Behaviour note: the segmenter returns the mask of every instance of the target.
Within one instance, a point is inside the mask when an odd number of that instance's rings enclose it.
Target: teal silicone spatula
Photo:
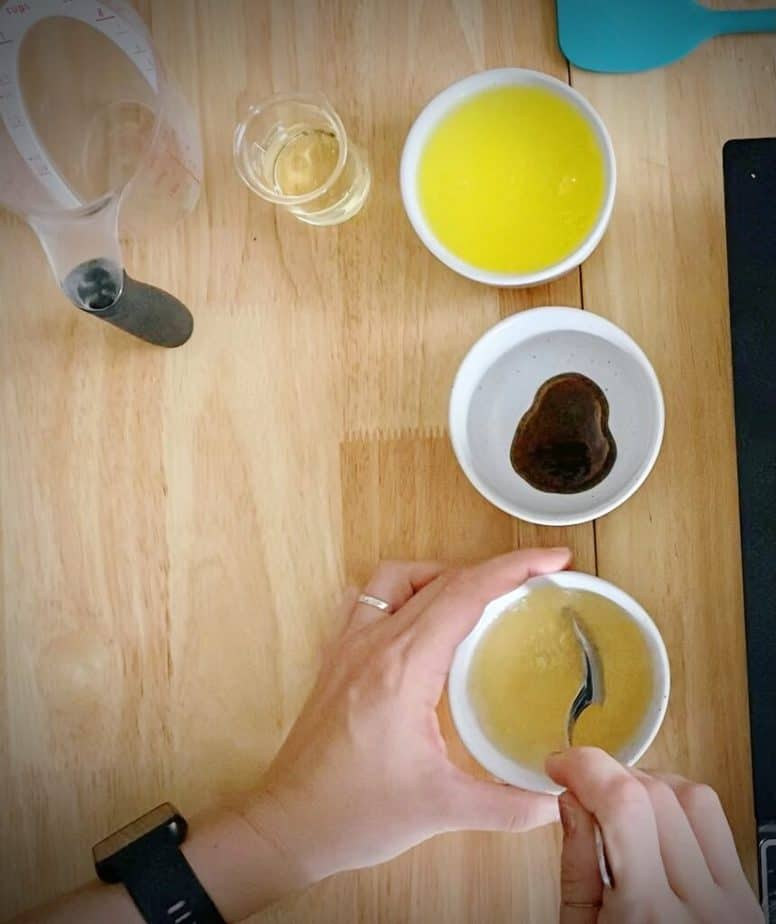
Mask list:
[[[691,0],[557,0],[559,44],[564,54],[574,66],[593,71],[619,73],[641,71],[666,65],[683,57],[708,38],[729,33],[776,32],[776,9],[746,10],[713,10]]]

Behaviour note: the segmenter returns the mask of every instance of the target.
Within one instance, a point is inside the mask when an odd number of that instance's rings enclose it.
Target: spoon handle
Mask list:
[[[614,881],[609,864],[602,832],[597,821],[594,821],[594,835],[597,858],[600,876],[604,887],[609,889],[614,888]]]

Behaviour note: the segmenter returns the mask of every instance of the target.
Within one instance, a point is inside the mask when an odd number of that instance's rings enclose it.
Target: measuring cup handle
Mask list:
[[[125,272],[122,293],[112,305],[100,311],[90,311],[110,323],[152,344],[171,348],[184,344],[191,336],[193,329],[193,318],[190,312],[177,298],[154,286],[134,280]]]
[[[154,286],[134,280],[125,271],[123,288],[119,297],[109,306],[103,309],[92,309],[79,305],[86,312],[102,319],[152,344],[170,348],[182,345],[190,338],[193,330],[193,318],[190,312],[177,298]]]
[[[167,347],[178,347],[190,338],[193,328],[193,319],[189,311],[177,298],[154,286],[132,279],[116,261],[101,257],[88,260],[76,266],[67,276],[62,284],[63,291],[78,308],[112,324],[152,344]]]

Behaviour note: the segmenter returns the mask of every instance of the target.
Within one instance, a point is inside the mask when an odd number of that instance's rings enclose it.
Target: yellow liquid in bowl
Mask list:
[[[548,754],[569,746],[566,734],[568,713],[583,678],[582,656],[569,618],[562,613],[567,605],[576,610],[578,621],[599,652],[605,695],[603,705],[590,705],[577,720],[571,744],[601,747],[616,756],[633,741],[649,709],[654,689],[652,658],[641,629],[619,606],[601,595],[586,591],[568,591],[550,585],[534,589],[490,626],[474,653],[469,676],[469,694],[483,731],[499,750],[520,763],[541,772]]]
[[[551,90],[534,86],[508,86],[484,91],[461,104],[438,123],[420,156],[417,179],[420,207],[431,230],[441,243],[456,256],[477,268],[506,273],[529,273],[548,268],[572,254],[592,232],[605,200],[606,170],[602,148],[589,122],[575,106]]]

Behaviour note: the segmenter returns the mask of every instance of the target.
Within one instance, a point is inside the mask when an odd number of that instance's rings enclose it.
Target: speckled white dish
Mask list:
[[[628,334],[609,321],[586,310],[561,307],[546,307],[521,312],[492,327],[471,349],[460,366],[451,392],[449,419],[451,439],[458,461],[474,487],[493,504],[518,518],[539,524],[561,526],[582,523],[606,514],[627,500],[644,482],[658,457],[664,432],[664,402],[658,379],[646,355]],[[537,490],[515,472],[510,463],[510,447],[518,422],[531,405],[540,386],[552,376],[570,372],[582,373],[598,384],[609,402],[609,427],[617,446],[617,457],[611,472],[595,487],[577,494],[553,494]]]

